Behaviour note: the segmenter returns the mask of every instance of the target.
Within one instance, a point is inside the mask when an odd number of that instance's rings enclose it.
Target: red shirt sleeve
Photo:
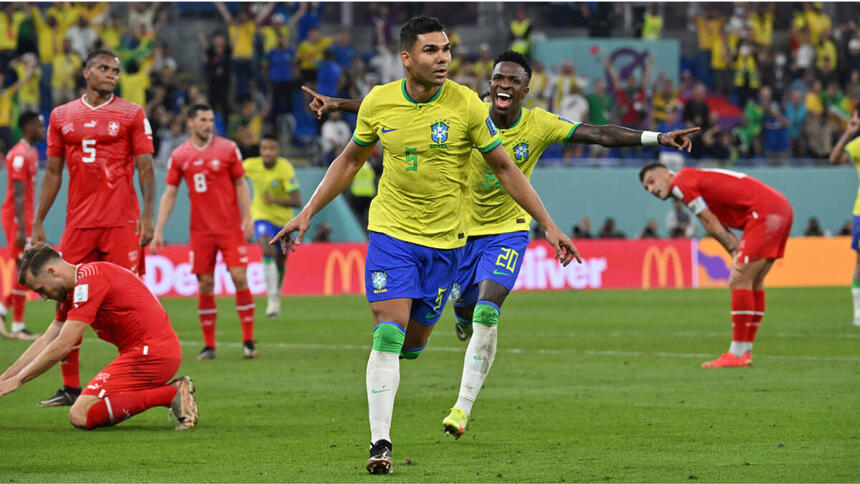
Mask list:
[[[244,176],[245,172],[242,161],[241,153],[236,145],[234,143],[233,148],[233,155],[231,158],[231,164],[230,173],[231,177],[234,181]]]
[[[47,139],[47,156],[52,157],[60,158],[64,157],[64,143],[61,131],[61,126],[59,126],[60,121],[57,117],[57,112],[55,109],[50,115]]]
[[[134,117],[130,131],[132,146],[134,155],[146,154],[150,154],[154,153],[152,128],[144,112],[141,108]]]
[[[698,188],[697,177],[694,172],[686,170],[681,170],[674,176],[670,185],[671,193],[675,198],[682,200],[696,216],[708,207],[702,196]]]
[[[81,278],[75,285],[70,308],[67,315],[67,320],[80,321],[90,324],[94,322],[101,305],[105,298],[110,287],[110,283],[102,277],[96,276]]]
[[[182,175],[181,164],[181,160],[177,160],[175,157],[175,152],[171,156],[168,163],[168,169],[167,174],[165,180],[166,184],[172,186],[177,186],[181,183]]]
[[[31,178],[30,169],[30,163],[25,154],[18,150],[14,150],[8,154],[7,162],[9,177],[10,180],[18,180],[26,182]]]

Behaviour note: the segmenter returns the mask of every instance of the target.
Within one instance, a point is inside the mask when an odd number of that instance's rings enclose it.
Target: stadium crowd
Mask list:
[[[322,21],[338,5],[298,3],[196,4],[190,12],[179,4],[142,3],[124,4],[62,2],[43,6],[21,3],[4,3],[0,17],[0,65],[0,147],[1,153],[16,139],[15,116],[29,108],[47,115],[52,107],[76,97],[83,85],[79,72],[82,57],[93,48],[108,48],[119,54],[124,70],[120,83],[121,96],[144,107],[156,134],[156,165],[164,168],[170,151],[185,140],[184,108],[196,102],[208,102],[216,108],[216,131],[236,141],[245,156],[253,156],[264,131],[275,131],[293,158],[326,165],[344,147],[351,134],[355,117],[335,115],[318,122],[308,110],[299,86],[306,85],[327,96],[362,98],[372,87],[403,76],[396,40],[398,22],[416,7],[396,4],[370,4],[352,29],[333,29]],[[740,3],[730,4],[664,4],[647,8],[630,4],[565,4],[557,7],[555,17],[570,17],[569,25],[586,29],[595,37],[614,35],[660,39],[665,25],[683,23],[696,32],[698,52],[681,57],[682,73],[678,84],[661,73],[652,76],[650,64],[638,79],[622,79],[608,62],[604,79],[579,76],[572,60],[548,67],[536,59],[527,106],[543,106],[571,119],[597,124],[617,123],[634,128],[668,131],[684,125],[704,128],[689,156],[666,149],[607,149],[596,146],[574,146],[558,151],[557,158],[589,164],[603,158],[656,159],[678,164],[709,158],[723,165],[750,161],[782,164],[791,159],[825,160],[860,95],[860,32],[855,15],[832,20],[819,3],[794,4]],[[509,30],[508,45],[464,45],[455,25],[448,33],[454,50],[449,77],[480,92],[485,91],[495,53],[509,47],[528,54],[533,39],[559,21],[547,16],[548,5],[505,6]],[[203,60],[197,72],[176,57],[162,30],[167,25],[193,25]],[[352,31],[370,28],[370,45],[353,41]],[[776,22],[786,20],[787,29],[774,28]]]

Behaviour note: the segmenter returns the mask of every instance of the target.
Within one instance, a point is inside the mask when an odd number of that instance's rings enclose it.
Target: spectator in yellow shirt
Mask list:
[[[820,80],[815,80],[810,91],[806,94],[805,103],[807,113],[819,115],[823,113],[824,107],[821,95],[822,93],[822,84]]]
[[[815,47],[816,66],[819,70],[823,70],[825,65],[825,59],[830,59],[830,68],[836,70],[838,69],[837,58],[837,49],[835,44],[832,39],[832,34],[831,29],[828,28],[821,33],[820,42]]]
[[[328,37],[322,36],[318,27],[314,27],[309,30],[306,40],[300,43],[297,49],[296,56],[299,61],[299,65],[301,72],[301,79],[303,83],[308,83],[315,84],[318,67],[318,63],[322,61],[324,52],[332,43],[332,39]]]
[[[119,78],[119,84],[121,92],[121,97],[142,107],[146,107],[146,91],[149,87],[151,82],[150,76],[150,72],[152,61],[148,60],[140,64],[136,60],[132,60],[128,64],[127,68]]]
[[[0,11],[0,66],[7,66],[11,60],[15,56],[18,45],[18,35],[20,24],[26,19],[26,15],[15,3],[6,3]]]
[[[76,97],[75,87],[79,72],[82,66],[82,61],[80,57],[71,50],[71,44],[69,40],[64,40],[62,44],[62,51],[55,55],[52,66],[51,84],[52,92],[52,101],[55,106],[68,102]]]
[[[18,107],[21,112],[28,111],[39,112],[40,92],[39,86],[42,73],[37,57],[34,53],[27,53],[19,59],[13,60],[10,65],[16,73],[18,78]]]
[[[252,18],[249,12],[242,6],[234,18],[223,2],[216,2],[216,7],[228,26],[229,39],[232,49],[232,69],[236,79],[236,101],[241,102],[250,98],[250,81],[254,76],[254,41],[258,31],[258,25],[264,17],[268,15],[274,7],[274,3],[269,3],[257,18]]]
[[[774,4],[758,3],[757,10],[751,13],[750,18],[753,42],[758,46],[769,47],[772,45],[773,28],[773,16]]]

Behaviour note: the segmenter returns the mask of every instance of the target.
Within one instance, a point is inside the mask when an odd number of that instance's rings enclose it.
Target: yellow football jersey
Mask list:
[[[530,229],[531,216],[511,198],[497,179],[491,167],[486,164],[479,152],[473,151],[469,173],[469,187],[472,199],[469,209],[470,215],[467,222],[467,231],[469,236],[497,234]],[[545,149],[553,143],[567,143],[581,123],[572,121],[539,108],[530,109],[522,108],[520,118],[508,129],[500,129],[503,147],[527,178],[530,178],[538,160]],[[489,109],[489,104],[485,104],[485,109]]]
[[[250,209],[253,220],[264,220],[277,225],[284,225],[294,217],[294,208],[266,202],[263,197],[263,193],[268,193],[274,197],[283,199],[288,198],[290,193],[298,189],[299,185],[293,165],[285,158],[279,157],[273,167],[268,168],[264,165],[262,157],[247,158],[243,163],[245,175],[251,182],[254,194]]]
[[[860,136],[855,138],[845,146],[845,150],[849,155],[852,161],[854,162],[858,172],[858,177],[860,177]],[[860,186],[858,186],[858,194],[854,204],[853,215],[860,216]]]
[[[373,88],[361,103],[353,139],[359,145],[368,145],[381,141],[383,148],[383,172],[378,185],[378,193],[370,205],[368,230],[384,233],[400,240],[433,248],[446,249],[461,247],[466,241],[464,207],[468,201],[464,196],[473,145],[479,152],[488,152],[502,143],[498,131],[490,118],[486,106],[473,90],[447,79],[434,97],[425,103],[415,103],[407,94],[404,79]]]

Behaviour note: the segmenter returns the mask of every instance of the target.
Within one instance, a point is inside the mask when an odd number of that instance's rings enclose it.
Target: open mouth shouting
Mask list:
[[[512,98],[511,94],[504,92],[497,92],[494,97],[495,107],[502,109],[506,109],[510,107],[513,102],[513,98]]]

